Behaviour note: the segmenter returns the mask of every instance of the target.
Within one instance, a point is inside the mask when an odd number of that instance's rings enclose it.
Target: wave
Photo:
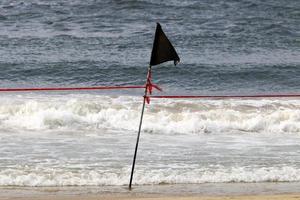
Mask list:
[[[146,132],[156,134],[162,133],[175,134],[234,133],[300,133],[300,101],[291,99],[275,100],[266,100],[262,99],[252,100],[153,100],[151,104],[147,106],[144,120],[143,129]],[[41,130],[70,130],[74,131],[81,130],[101,129],[112,130],[136,130],[140,116],[142,99],[139,97],[128,96],[118,97],[81,94],[76,95],[67,95],[63,96],[57,95],[43,95],[31,97],[27,96],[7,96],[1,97],[0,108],[0,129],[5,130],[28,130],[32,131]]]
[[[300,169],[289,166],[282,167],[269,167],[254,169],[238,167],[228,169],[224,168],[221,168],[214,170],[206,168],[202,168],[190,170],[189,168],[185,169],[180,169],[154,170],[149,169],[137,170],[135,174],[134,184],[142,185],[157,184],[188,184],[211,183],[245,182],[249,183],[258,182],[291,182],[300,181]],[[8,169],[0,170],[0,186],[83,186],[116,185],[127,185],[130,173],[129,168],[113,171],[81,170],[79,171],[50,168],[41,168],[37,167],[33,169],[24,166],[17,169]]]

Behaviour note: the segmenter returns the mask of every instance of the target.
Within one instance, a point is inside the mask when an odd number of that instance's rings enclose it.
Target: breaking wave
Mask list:
[[[287,182],[300,181],[300,169],[285,166],[287,167],[269,167],[254,169],[239,167],[229,169],[221,168],[214,170],[207,168],[202,168],[190,170],[187,168],[186,170],[182,169],[154,170],[149,169],[141,170],[137,170],[135,174],[135,184],[143,185],[154,184],[185,184],[208,183],[248,182]],[[0,170],[0,185],[3,186],[85,186],[108,185],[124,185],[128,184],[129,171],[128,168],[110,172],[106,171],[87,170],[83,170],[75,172],[62,169],[55,169],[51,168],[47,169],[43,168],[26,169],[23,167],[19,169],[14,169]]]
[[[159,100],[153,99],[151,105],[147,106],[143,127],[144,131],[155,134],[164,133],[175,134],[173,133],[188,134],[217,133],[229,132],[232,133],[238,132],[249,133],[300,133],[300,101],[291,99],[275,100],[265,100],[261,99],[255,100]],[[45,96],[41,95],[34,98],[30,98],[25,96],[12,97],[8,96],[1,97],[0,110],[0,129],[28,130],[32,131],[39,130],[55,130],[59,129],[74,130],[100,129],[115,130],[136,130],[140,115],[141,105],[142,98],[129,96],[118,97],[91,95],[87,95]]]

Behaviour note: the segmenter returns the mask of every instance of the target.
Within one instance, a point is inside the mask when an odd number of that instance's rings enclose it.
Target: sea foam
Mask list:
[[[165,170],[141,169],[136,170],[135,175],[134,183],[139,185],[158,184],[187,184],[210,183],[221,183],[236,182],[234,183],[245,182],[249,183],[258,182],[289,182],[300,181],[300,169],[292,167],[283,167],[279,168],[273,167],[268,167],[256,169],[250,169],[239,167],[227,169],[222,167],[214,171],[208,168],[200,168],[192,170],[172,169]],[[25,167],[26,171],[24,168],[18,169],[0,170],[0,186],[88,186],[111,185],[124,185],[128,184],[129,168],[124,168],[119,170],[107,172],[108,171],[91,170],[69,171],[61,169],[47,169],[31,168]]]
[[[293,99],[271,100],[262,99],[250,100],[163,100],[153,99],[146,109],[144,118],[142,143],[135,173],[134,183],[139,185],[152,184],[181,184],[243,182],[283,182],[300,181],[300,173],[298,157],[300,102]],[[132,156],[141,109],[142,98],[134,96],[104,96],[92,94],[55,95],[33,94],[27,95],[4,95],[0,97],[0,139],[1,143],[0,186],[12,185],[17,186],[69,186],[106,185],[127,185],[130,173]]]
[[[300,101],[294,100],[265,100],[259,99],[257,100],[152,100],[151,104],[147,105],[144,120],[143,130],[148,133],[187,134],[218,133],[234,132],[253,133],[300,133]],[[67,130],[89,129],[136,130],[140,116],[142,99],[138,97],[119,97],[79,95],[80,96],[52,97],[43,96],[35,99],[28,98],[18,99],[8,99],[2,96],[2,101],[0,105],[0,124],[2,129],[7,129],[46,130],[62,129]]]

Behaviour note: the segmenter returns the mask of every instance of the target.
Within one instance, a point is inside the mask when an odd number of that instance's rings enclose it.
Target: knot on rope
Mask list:
[[[146,87],[145,97],[144,95],[144,97],[148,105],[149,103],[150,105],[150,96],[149,98],[148,94],[152,95],[153,88],[159,90],[157,91],[162,91],[162,89],[157,85],[152,83],[152,74],[150,69],[148,72],[147,80],[145,88]]]

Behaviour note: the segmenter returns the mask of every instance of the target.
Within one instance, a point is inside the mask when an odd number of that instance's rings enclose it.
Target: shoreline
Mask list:
[[[248,199],[258,200],[267,199],[300,199],[300,182],[295,182],[289,183],[280,182],[276,183],[224,183],[194,184],[164,185],[134,186],[130,192],[126,186],[103,186],[69,187],[18,187],[14,186],[0,187],[0,200],[11,200],[15,199],[26,200],[63,200],[72,199],[77,200],[81,199],[86,200],[105,199],[109,200],[120,199],[124,200],[135,199],[146,199],[169,200],[173,199],[184,200],[208,200],[231,199],[241,200]]]

